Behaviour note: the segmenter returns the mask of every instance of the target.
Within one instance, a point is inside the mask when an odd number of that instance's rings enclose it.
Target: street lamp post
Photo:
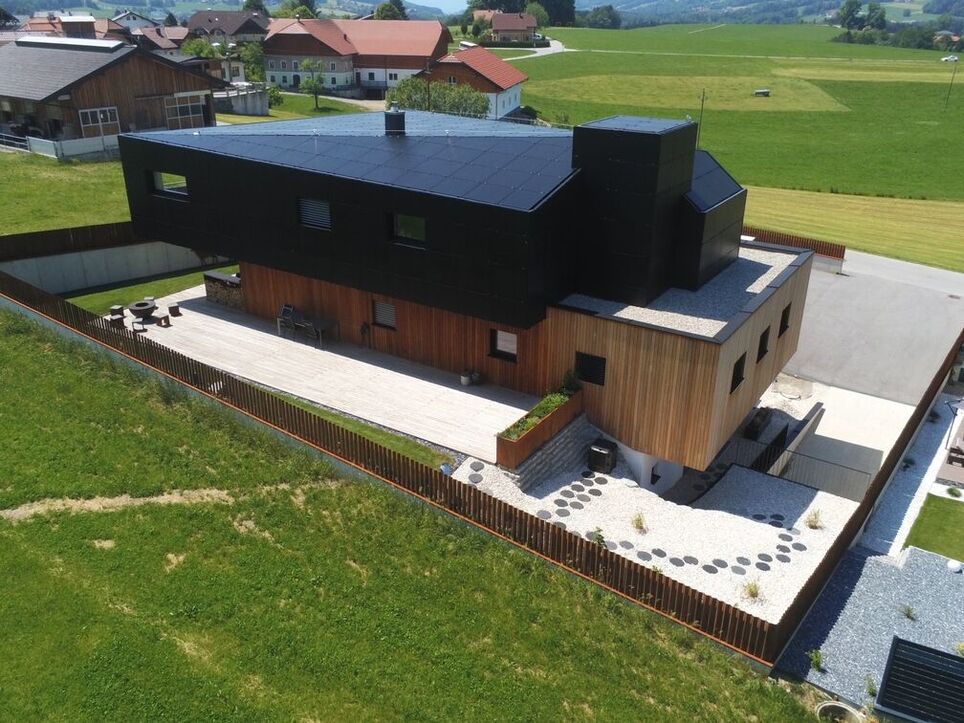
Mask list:
[[[947,93],[945,99],[943,110],[946,111],[955,77],[958,69],[958,60],[956,56],[952,62],[954,67],[953,68],[952,74]]]

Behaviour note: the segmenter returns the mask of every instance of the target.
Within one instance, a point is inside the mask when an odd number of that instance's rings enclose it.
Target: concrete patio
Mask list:
[[[429,442],[491,462],[495,460],[496,434],[512,424],[539,400],[532,396],[489,385],[462,387],[458,375],[351,344],[325,339],[321,350],[302,338],[294,340],[277,336],[275,323],[206,301],[203,285],[156,300],[159,308],[177,302],[183,313],[167,328],[149,324],[146,337],[193,358],[259,384],[279,390]]]

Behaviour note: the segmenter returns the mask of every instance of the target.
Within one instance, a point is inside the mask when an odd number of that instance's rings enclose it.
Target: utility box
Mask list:
[[[590,446],[588,452],[588,466],[591,471],[599,473],[608,474],[615,468],[617,451],[616,444],[610,441],[600,437],[595,440]]]

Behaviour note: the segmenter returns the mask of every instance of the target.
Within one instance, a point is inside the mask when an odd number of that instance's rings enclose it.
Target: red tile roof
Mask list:
[[[439,64],[456,63],[462,63],[503,90],[506,90],[528,79],[527,75],[514,66],[482,47],[467,48],[448,55],[439,60]]]
[[[265,41],[269,41],[276,36],[309,35],[330,48],[340,55],[350,55],[357,52],[345,33],[330,20],[310,19],[306,20],[294,19],[271,19]]]
[[[310,35],[340,55],[379,55],[431,57],[443,38],[448,41],[451,37],[447,28],[437,21],[404,21],[293,19],[271,19],[266,41],[276,36],[303,34]]]
[[[525,13],[496,13],[492,18],[491,23],[493,31],[510,30],[535,30],[538,25],[534,17]]]

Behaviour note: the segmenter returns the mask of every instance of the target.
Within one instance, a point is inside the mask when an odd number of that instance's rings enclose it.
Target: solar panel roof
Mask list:
[[[895,636],[876,701],[878,709],[918,721],[930,721],[936,723],[961,723],[964,719],[964,659],[958,656],[911,642]]]
[[[334,117],[174,131],[136,133],[138,139],[313,172],[519,210],[531,210],[575,173],[571,165],[572,136],[569,131],[503,122],[474,119],[417,111],[406,111],[406,135],[397,137],[386,136],[382,113],[363,113]]]

